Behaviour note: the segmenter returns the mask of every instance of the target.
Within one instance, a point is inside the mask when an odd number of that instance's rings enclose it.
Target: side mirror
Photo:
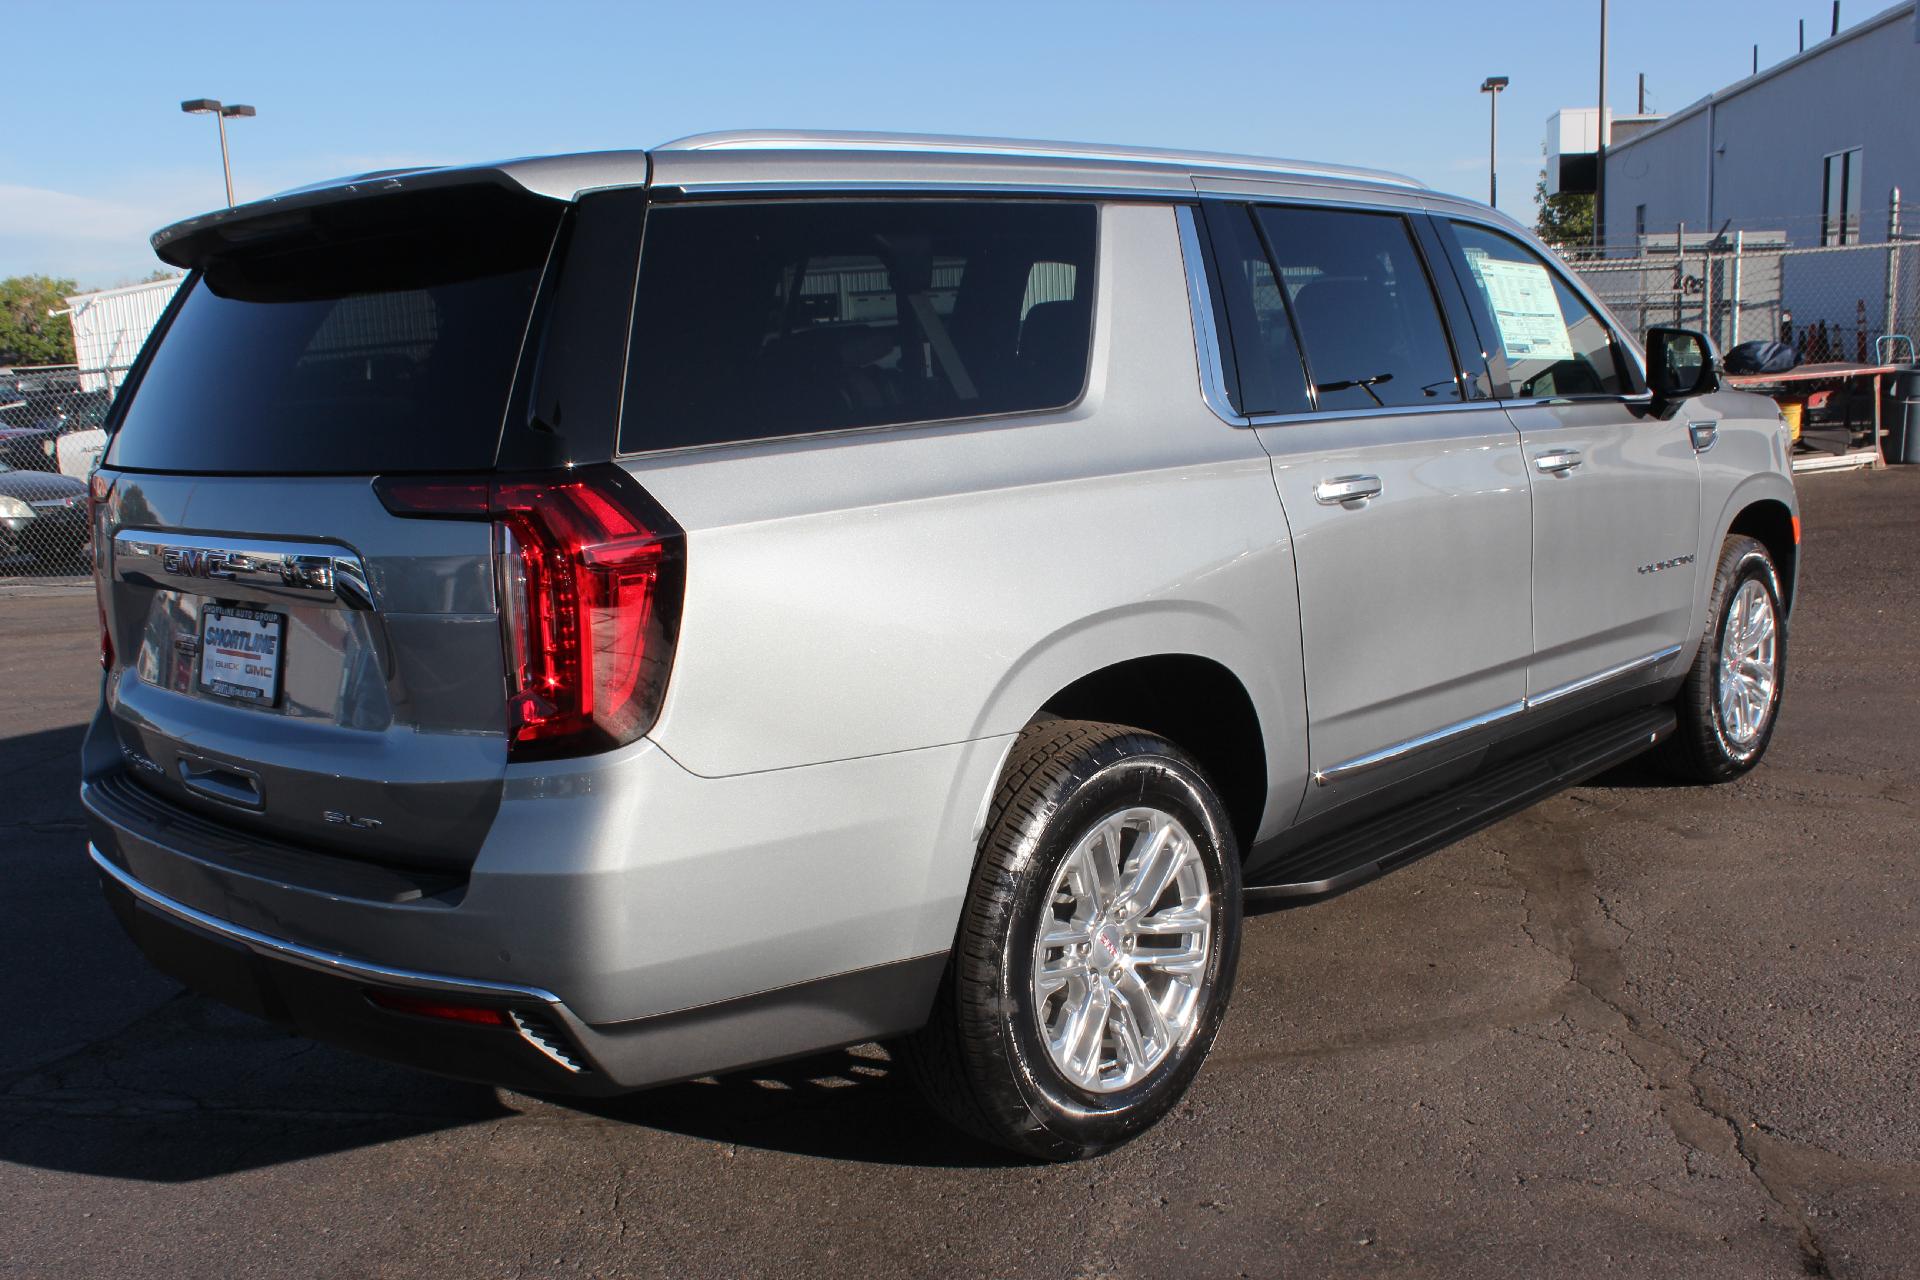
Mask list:
[[[1647,330],[1646,340],[1648,385],[1656,401],[1668,403],[1714,392],[1720,387],[1718,371],[1708,337],[1696,331],[1672,327],[1652,327]]]

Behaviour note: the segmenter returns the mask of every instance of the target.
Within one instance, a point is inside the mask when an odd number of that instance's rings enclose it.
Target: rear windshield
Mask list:
[[[1058,408],[1078,399],[1087,369],[1096,218],[1092,205],[1057,202],[819,201],[654,206],[645,228],[620,446],[630,452],[881,425]]]
[[[241,473],[325,473],[490,468],[530,313],[563,206],[490,188],[459,189],[321,207],[254,241],[243,240],[203,262],[140,378],[112,443],[107,465],[146,470]]]

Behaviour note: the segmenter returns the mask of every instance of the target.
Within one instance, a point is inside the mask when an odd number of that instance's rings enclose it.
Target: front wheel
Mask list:
[[[1152,1125],[1181,1098],[1220,1027],[1235,969],[1240,925],[1239,853],[1226,813],[1202,770],[1172,743],[1138,729],[1080,721],[1045,721],[1029,729],[1014,746],[996,794],[949,968],[929,1025],[903,1047],[910,1070],[935,1109],[974,1135],[1033,1157],[1056,1160],[1089,1156],[1119,1145]]]
[[[1750,537],[1732,536],[1722,546],[1710,599],[1708,629],[1677,700],[1679,726],[1667,743],[1664,759],[1671,772],[1691,782],[1721,782],[1740,776],[1757,764],[1770,742],[1786,678],[1787,639],[1777,571],[1765,546]]]

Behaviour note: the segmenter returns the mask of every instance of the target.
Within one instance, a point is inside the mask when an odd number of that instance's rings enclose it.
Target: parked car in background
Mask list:
[[[645,151],[513,161],[329,184],[179,223],[154,237],[162,258],[192,271],[123,388],[94,490],[105,680],[83,753],[91,854],[119,918],[153,962],[195,988],[317,1037],[441,1072],[546,1092],[610,1093],[881,1038],[954,1124],[1034,1158],[1078,1158],[1122,1143],[1168,1112],[1194,1077],[1226,1014],[1246,901],[1302,903],[1341,892],[1651,747],[1677,776],[1719,782],[1751,769],[1768,747],[1783,687],[1800,534],[1783,422],[1769,400],[1725,390],[1703,335],[1653,329],[1645,351],[1524,228],[1486,207],[1380,171],[1206,154],[969,139],[779,134],[709,135]]]
[[[60,570],[74,574],[87,569],[86,484],[73,478],[37,470],[22,471],[0,462],[0,574],[10,569]]]
[[[0,389],[0,460],[19,470],[55,471],[84,480],[105,449],[106,436],[103,428],[112,398],[110,393],[73,390],[40,390],[28,393]]]

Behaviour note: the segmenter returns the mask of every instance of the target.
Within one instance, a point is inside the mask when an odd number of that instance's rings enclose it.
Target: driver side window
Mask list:
[[[1563,276],[1520,242],[1477,225],[1457,222],[1451,224],[1464,260],[1463,284],[1471,281],[1476,322],[1486,328],[1490,345],[1505,358],[1510,398],[1629,395],[1632,391],[1610,327],[1566,282]]]

